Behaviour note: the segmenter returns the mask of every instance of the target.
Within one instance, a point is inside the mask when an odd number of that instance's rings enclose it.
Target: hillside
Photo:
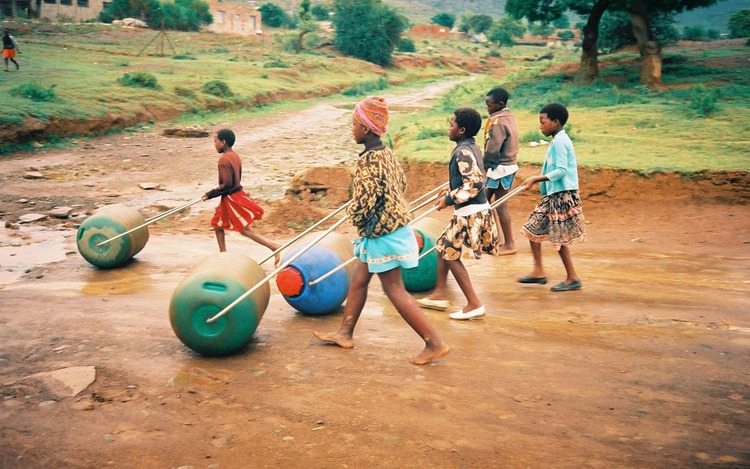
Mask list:
[[[506,0],[384,0],[384,2],[396,8],[407,16],[413,24],[420,24],[429,23],[431,18],[437,13],[446,12],[459,16],[463,13],[482,14],[488,14],[496,18],[504,15]],[[728,32],[727,23],[732,14],[741,9],[750,7],[747,0],[721,0],[712,6],[684,12],[675,16],[676,25],[681,31],[685,26],[700,25],[718,30],[723,33]],[[269,2],[278,5],[288,11],[293,11],[300,2],[297,0],[277,0]]]

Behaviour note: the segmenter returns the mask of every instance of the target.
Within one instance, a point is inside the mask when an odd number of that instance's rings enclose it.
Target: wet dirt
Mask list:
[[[447,312],[425,311],[453,351],[437,362],[420,368],[406,361],[421,350],[421,341],[392,308],[375,278],[355,336],[355,349],[345,350],[320,344],[311,333],[335,329],[342,313],[312,318],[292,310],[271,282],[271,300],[250,344],[236,356],[204,358],[183,345],[173,333],[167,312],[173,291],[201,259],[218,251],[208,222],[214,203],[202,203],[150,226],[150,240],[128,265],[113,270],[97,270],[78,254],[75,242],[76,226],[97,207],[117,202],[134,207],[149,217],[193,199],[215,185],[215,156],[210,139],[164,138],[159,124],[150,131],[90,139],[77,148],[11,156],[0,159],[0,208],[6,228],[0,228],[0,439],[0,468],[76,468],[409,467],[566,467],[750,467],[750,254],[749,183],[747,173],[707,173],[691,180],[670,173],[645,177],[626,171],[580,169],[589,240],[573,247],[573,258],[584,285],[581,291],[553,294],[548,287],[564,278],[564,269],[550,246],[543,250],[550,285],[522,286],[514,279],[529,272],[532,256],[522,240],[518,254],[466,262],[472,279],[489,312],[485,320],[468,322],[449,321]],[[350,102],[330,102],[290,115],[218,124],[212,130],[231,125],[240,137],[235,147],[244,159],[246,187],[268,211],[256,228],[283,242],[348,199],[348,173],[359,150],[349,137]],[[60,396],[30,375],[75,366],[96,366],[96,381],[74,397]],[[445,181],[445,166],[408,164],[410,200]],[[509,202],[516,231],[534,205],[538,195],[523,192]],[[18,223],[21,214],[45,213],[57,204],[74,208],[72,219]],[[230,232],[228,250],[257,259],[266,258],[268,250]],[[403,111],[426,104],[444,88],[437,86],[422,93],[390,97]],[[461,293],[451,279],[452,306],[462,308]],[[536,173],[539,167],[523,166],[520,178]],[[44,179],[25,179],[28,171],[41,171]],[[161,189],[143,190],[138,183],[157,184]],[[355,235],[346,224],[338,232]],[[448,212],[433,216],[447,222]]]

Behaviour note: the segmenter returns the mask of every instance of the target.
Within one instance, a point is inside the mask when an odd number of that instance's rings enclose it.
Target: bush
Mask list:
[[[728,28],[732,38],[750,37],[750,9],[744,9],[738,11],[731,16],[728,22]]]
[[[706,117],[714,113],[718,110],[718,106],[717,102],[719,97],[719,93],[717,89],[709,89],[701,85],[695,87],[691,90],[689,107],[695,111],[697,116],[702,117]]]
[[[370,81],[361,83],[354,86],[343,91],[342,94],[346,96],[359,96],[368,94],[373,91],[383,90],[390,86],[388,79],[386,77],[382,77],[375,81]]]
[[[144,72],[133,72],[131,73],[126,73],[117,81],[121,84],[125,86],[137,87],[155,89],[161,89],[156,77],[154,75]]]
[[[234,95],[234,94],[226,83],[220,80],[213,80],[208,82],[203,86],[201,91],[204,93],[219,97],[230,97]]]
[[[181,97],[193,99],[197,98],[196,97],[196,95],[194,91],[184,87],[176,86],[174,89],[175,94]]]
[[[400,43],[401,36],[408,24],[408,20],[402,15],[379,0],[335,0],[334,7],[335,46],[342,53],[382,66],[391,66],[394,47]]]
[[[55,101],[57,98],[56,94],[54,90],[55,85],[52,85],[50,88],[46,89],[37,84],[31,83],[24,83],[10,89],[9,91],[11,95],[28,99],[37,102],[44,102]]]
[[[398,50],[402,52],[416,52],[416,48],[413,40],[409,38],[402,38],[399,43],[399,45]]]

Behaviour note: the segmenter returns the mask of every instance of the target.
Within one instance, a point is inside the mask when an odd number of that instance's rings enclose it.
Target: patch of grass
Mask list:
[[[125,73],[122,77],[118,79],[118,83],[119,83],[125,86],[155,89],[159,89],[161,88],[156,77],[150,73],[142,72],[132,72],[130,73]]]
[[[54,84],[47,88],[41,86],[35,83],[23,83],[10,89],[10,95],[32,100],[36,102],[48,102],[58,100],[54,90],[55,86]]]
[[[360,83],[341,92],[346,96],[363,96],[368,94],[374,91],[379,91],[388,88],[390,85],[387,77],[381,77],[374,81],[369,81]]]
[[[234,94],[227,84],[223,81],[219,80],[213,80],[204,84],[204,85],[200,90],[204,93],[219,97],[230,97],[234,96]]]

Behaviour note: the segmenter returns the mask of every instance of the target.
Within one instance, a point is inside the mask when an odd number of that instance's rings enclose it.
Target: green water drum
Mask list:
[[[77,245],[79,252],[86,261],[99,268],[108,269],[118,267],[124,264],[144,248],[149,238],[149,229],[145,226],[117,239],[107,243],[99,245],[99,243],[137,227],[145,222],[144,218],[136,209],[119,204],[102,207],[84,221],[80,226],[77,233]]]
[[[402,269],[402,276],[406,290],[410,292],[420,292],[430,290],[434,288],[437,282],[437,273],[438,257],[437,253],[434,249],[422,258],[421,258],[417,267],[409,269]],[[420,256],[434,247],[436,241],[446,227],[445,223],[429,217],[425,217],[415,222],[411,225],[417,238]]]
[[[250,341],[269,303],[270,287],[267,281],[250,295],[212,323],[206,321],[217,314],[264,279],[266,274],[257,263],[248,257],[234,253],[223,252],[212,255],[202,260],[178,286],[173,293],[170,304],[169,315],[172,328],[179,339],[189,348],[205,356],[223,356],[238,352]]]

